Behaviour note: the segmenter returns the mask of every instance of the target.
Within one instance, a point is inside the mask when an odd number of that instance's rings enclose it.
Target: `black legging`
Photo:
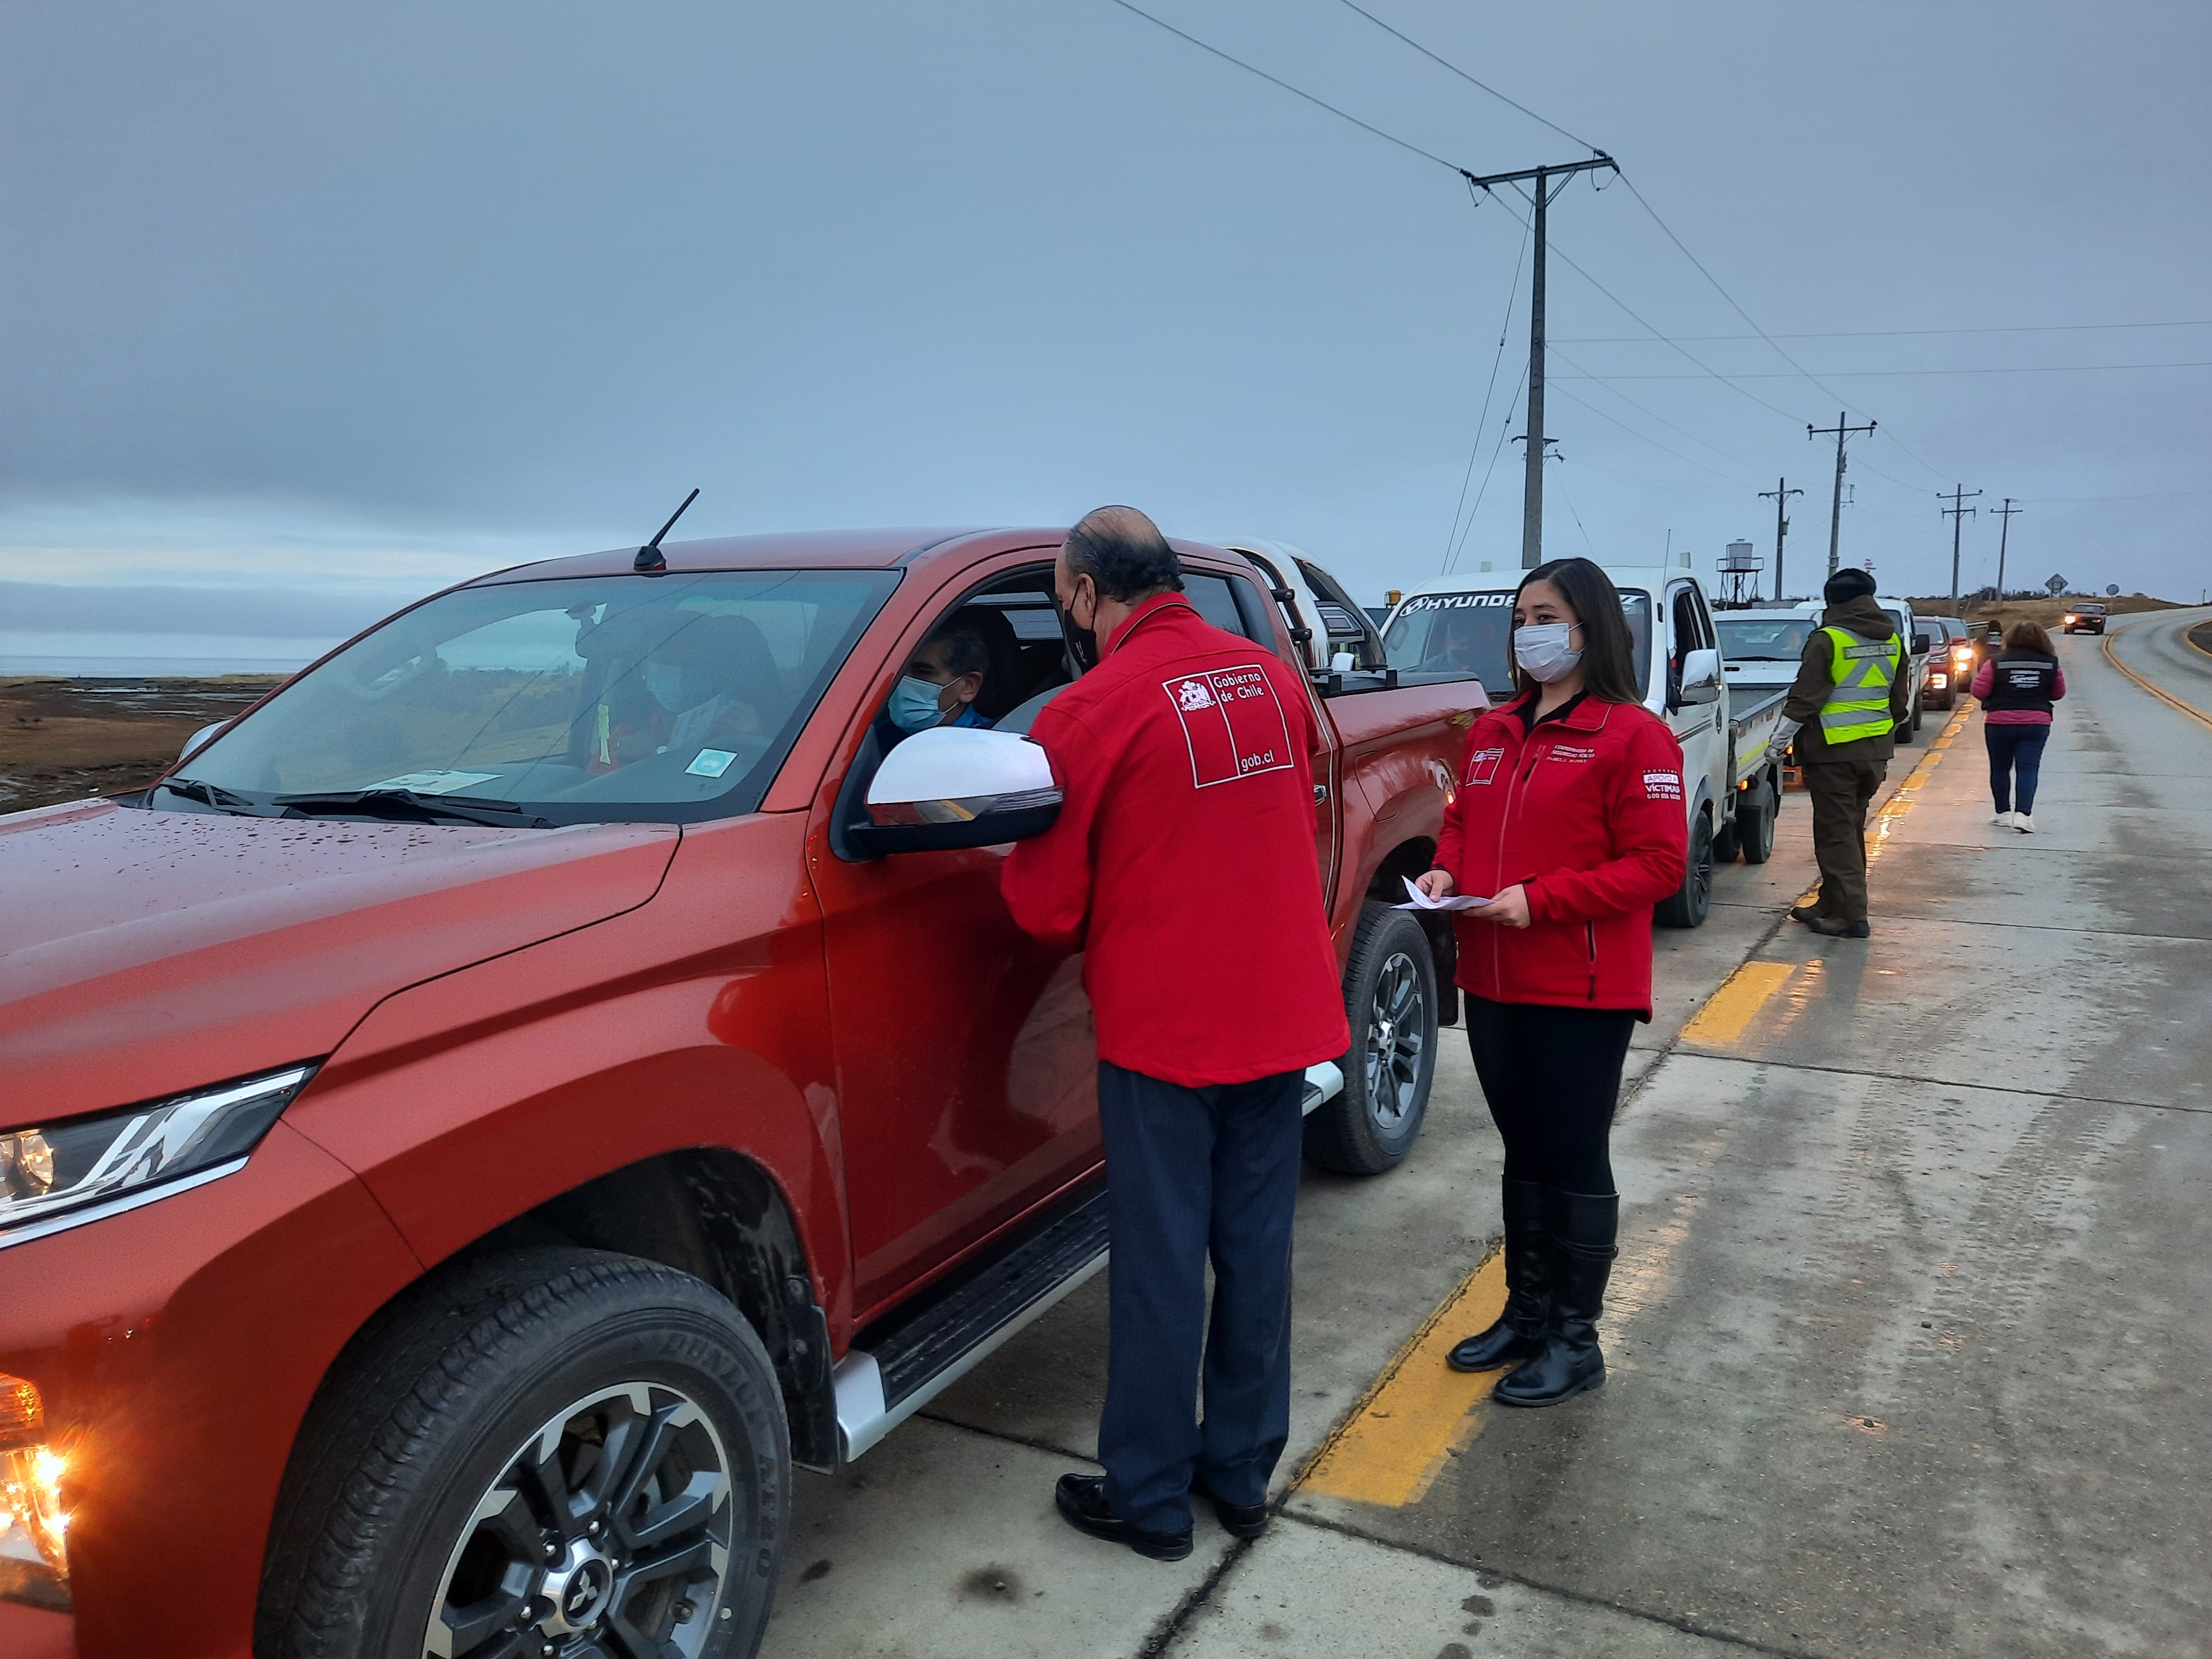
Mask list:
[[[1606,1195],[1615,1191],[1608,1154],[1609,1128],[1617,1108],[1622,1070],[1636,1015],[1633,1011],[1498,1003],[1470,995],[1465,998],[1468,1029],[1475,1069],[1505,1148],[1504,1177],[1580,1193]]]

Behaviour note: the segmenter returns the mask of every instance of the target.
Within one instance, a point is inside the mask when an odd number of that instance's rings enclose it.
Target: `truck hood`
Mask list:
[[[0,1126],[120,1106],[327,1054],[376,1001],[398,989],[635,908],[655,892],[680,836],[673,824],[599,824],[547,830],[263,818],[127,809],[104,801],[0,817]]]

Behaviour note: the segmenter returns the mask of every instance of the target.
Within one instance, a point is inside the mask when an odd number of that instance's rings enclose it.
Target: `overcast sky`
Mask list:
[[[680,536],[843,525],[1062,522],[1102,501],[1134,501],[1181,534],[1268,534],[1310,547],[1368,598],[1436,574],[1444,560],[1502,328],[1510,334],[1474,465],[1462,566],[1518,564],[1520,486],[1512,411],[1527,345],[1520,203],[1476,204],[1451,170],[1362,131],[1103,0],[319,6],[73,3],[0,7],[1,580],[286,588],[382,601],[518,559],[642,540],[693,484],[704,489]],[[1833,448],[1804,426],[1880,421],[1853,448],[1842,546],[1893,591],[1945,591],[1951,541],[1936,495],[1955,484],[2019,500],[2008,574],[2196,598],[2206,582],[2208,367],[2212,362],[2212,217],[2203,210],[2212,7],[2187,3],[1480,5],[1362,0],[1375,14],[1586,142],[1607,148],[1688,249],[1820,386],[1752,332],[1624,186],[1573,183],[1553,208],[1550,550],[1635,562],[1747,537],[1771,556],[1777,476],[1794,486],[1791,586],[1825,565]],[[1147,9],[1450,162],[1484,173],[1581,158],[1587,149],[1457,79],[1336,0],[1145,0]],[[1965,586],[1994,576],[1997,520],[1965,522]]]

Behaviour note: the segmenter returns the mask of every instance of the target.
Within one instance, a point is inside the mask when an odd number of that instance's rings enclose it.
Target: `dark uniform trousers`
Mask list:
[[[1864,834],[1869,807],[1887,773],[1887,760],[1808,759],[1802,769],[1812,805],[1814,846],[1821,883],[1814,908],[1824,916],[1845,921],[1864,921],[1869,915]]]
[[[1188,1088],[1101,1061],[1098,1078],[1099,1109],[1109,1177],[1111,1334],[1108,1392],[1097,1438],[1108,1503],[1121,1519],[1147,1530],[1178,1532],[1192,1524],[1188,1489],[1195,1473],[1215,1497],[1232,1504],[1260,1504],[1288,1437],[1291,1227],[1301,1163],[1303,1071],[1243,1083]],[[1209,1328],[1206,1310],[1206,1266],[1210,1256],[1216,1281]],[[1202,1369],[1203,1424],[1195,1418]]]

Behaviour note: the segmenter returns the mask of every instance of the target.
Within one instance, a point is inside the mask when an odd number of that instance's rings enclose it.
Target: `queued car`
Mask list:
[[[2105,604],[2092,602],[2084,602],[2069,606],[2063,617],[2063,632],[2071,635],[2079,632],[2092,632],[2101,635],[2106,632],[2108,611]]]
[[[831,1468],[866,1450],[1105,1262],[1107,1231],[1093,1031],[1079,955],[1024,934],[999,894],[1008,844],[1050,825],[1060,799],[1042,750],[1019,735],[1085,659],[1053,601],[1059,529],[790,533],[552,559],[478,578],[410,606],[194,741],[149,790],[0,817],[0,1652],[94,1659],[743,1659],[761,1640],[792,1508],[793,1464]],[[1361,669],[1359,625],[1326,656],[1278,573],[1225,548],[1179,543],[1188,599],[1208,620],[1299,668],[1323,747],[1313,757],[1315,843],[1354,1037],[1346,1055],[1307,1072],[1306,1157],[1346,1174],[1391,1169],[1420,1133],[1442,1025],[1457,1018],[1450,933],[1392,905],[1430,861],[1482,688],[1466,668]],[[951,626],[980,668],[984,729],[890,730],[890,700]],[[1287,713],[1178,684],[1198,769],[1289,763],[1258,743]]]
[[[1931,707],[1948,710],[1962,697],[1967,696],[1984,653],[1969,626],[1963,619],[1949,617],[1921,617],[1916,624],[1928,643],[1928,699]]]

